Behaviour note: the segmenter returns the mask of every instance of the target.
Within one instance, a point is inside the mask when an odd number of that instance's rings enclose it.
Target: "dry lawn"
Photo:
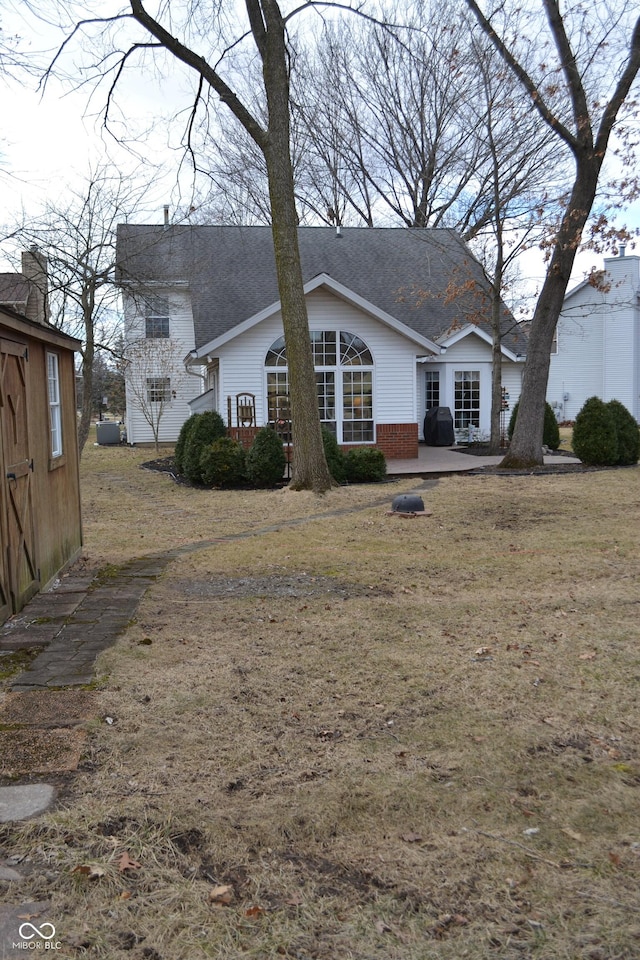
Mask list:
[[[33,873],[20,895],[50,902],[62,949],[57,956],[94,958],[365,960],[512,958],[608,960],[640,957],[640,752],[638,615],[640,611],[640,468],[562,476],[445,478],[421,491],[432,517],[406,520],[386,513],[395,494],[421,488],[421,480],[337,490],[324,498],[286,492],[207,492],[176,485],[167,477],[138,468],[149,452],[91,447],[82,461],[87,566],[99,566],[182,547],[146,597],[129,629],[99,663],[101,714],[91,728],[91,753],[66,798],[53,813],[2,833],[6,851],[30,854]]]

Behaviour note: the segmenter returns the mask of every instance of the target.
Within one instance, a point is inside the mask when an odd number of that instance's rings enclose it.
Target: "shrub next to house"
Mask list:
[[[263,427],[258,431],[246,457],[246,471],[249,481],[257,486],[272,486],[282,481],[286,464],[286,459],[282,441],[275,431],[269,427]]]
[[[584,463],[590,465],[611,465],[618,462],[618,442],[615,418],[608,406],[600,398],[593,396],[586,401],[576,418],[573,431],[572,446],[577,457]]]
[[[624,404],[617,400],[613,399],[606,404],[614,420],[618,445],[617,460],[614,462],[618,465],[631,465],[637,463],[640,455],[640,429],[635,419]]]
[[[207,486],[224,487],[232,487],[243,483],[246,479],[246,458],[244,449],[241,444],[229,437],[225,436],[217,439],[203,447],[200,454],[199,469],[201,482]]]
[[[347,480],[345,461],[345,457],[340,449],[335,434],[330,430],[322,425],[322,437],[325,456],[330,473],[334,480],[339,484],[344,484]]]
[[[201,455],[204,447],[218,439],[226,437],[226,428],[220,415],[213,411],[207,411],[190,418],[194,422],[188,431],[184,445],[184,450],[181,456],[183,466],[181,472],[193,483],[205,482],[202,476],[200,464]]]
[[[545,407],[543,431],[543,445],[551,450],[555,450],[559,449],[561,440],[558,421],[550,404],[545,401]],[[519,400],[513,408],[509,422],[508,429],[508,438],[512,438],[515,427],[519,405]]]
[[[345,458],[346,475],[349,482],[380,482],[386,477],[386,461],[382,451],[372,447],[362,447],[349,450]]]

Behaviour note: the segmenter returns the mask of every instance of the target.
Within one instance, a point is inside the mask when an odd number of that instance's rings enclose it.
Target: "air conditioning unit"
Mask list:
[[[96,422],[96,437],[98,445],[120,445],[120,428],[118,423],[105,421]]]

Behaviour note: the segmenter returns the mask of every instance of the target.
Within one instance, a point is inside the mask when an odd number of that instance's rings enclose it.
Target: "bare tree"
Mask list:
[[[224,38],[224,22],[234,17],[230,6],[187,1],[181,9],[162,5],[155,17],[141,0],[130,0],[128,13],[78,22],[52,65],[53,70],[72,37],[96,26],[104,29],[135,24],[143,29],[142,37],[126,42],[124,51],[115,43],[106,59],[99,64],[98,71],[113,69],[107,109],[112,104],[118,82],[136,56],[169,54],[195,75],[196,88],[187,135],[189,148],[194,147],[191,138],[200,111],[221,101],[252,138],[263,155],[267,173],[275,260],[289,368],[294,456],[291,487],[324,492],[333,485],[324,454],[297,234],[298,225],[290,147],[290,119],[288,22],[276,0],[244,0],[248,28],[227,42]],[[260,64],[265,123],[251,110],[251,100],[241,95],[242,82],[224,78],[229,59],[249,37]]]
[[[530,103],[573,160],[574,181],[559,211],[558,223],[548,243],[549,265],[532,320],[518,416],[509,452],[502,462],[505,467],[533,466],[542,462],[542,442],[545,399],[553,337],[577,252],[596,199],[604,161],[611,151],[613,133],[624,112],[636,108],[631,95],[640,67],[640,21],[635,4],[622,2],[608,8],[598,4],[588,7],[576,2],[565,4],[565,13],[561,12],[558,0],[540,0],[546,23],[541,23],[539,12],[535,33],[520,19],[515,24],[509,21],[510,6],[502,5],[496,15],[485,15],[476,0],[465,0],[479,24],[528,95]]]
[[[70,190],[64,202],[47,202],[42,210],[34,216],[23,214],[22,222],[13,232],[13,238],[21,246],[37,245],[46,255],[48,263],[48,297],[50,322],[81,340],[81,375],[83,384],[81,416],[78,427],[79,448],[81,453],[88,437],[92,415],[93,379],[96,353],[100,351],[112,352],[120,321],[118,304],[119,292],[114,284],[116,228],[118,223],[128,220],[141,205],[145,190],[140,187],[134,187],[112,168],[101,166],[89,174],[85,183]]]
[[[188,376],[181,361],[184,355],[184,346],[170,338],[143,339],[128,341],[125,346],[124,363],[120,365],[126,369],[126,403],[129,410],[138,411],[151,429],[156,452],[159,455],[161,425],[183,383],[187,380]]]

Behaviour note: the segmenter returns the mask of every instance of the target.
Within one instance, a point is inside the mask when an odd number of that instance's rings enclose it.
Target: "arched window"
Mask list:
[[[363,339],[347,331],[320,330],[310,333],[313,352],[320,418],[324,425],[335,432],[339,443],[365,443],[374,441],[373,396],[373,355]],[[289,391],[287,361],[284,337],[280,337],[271,345],[265,357],[268,419],[273,423],[289,418]]]

